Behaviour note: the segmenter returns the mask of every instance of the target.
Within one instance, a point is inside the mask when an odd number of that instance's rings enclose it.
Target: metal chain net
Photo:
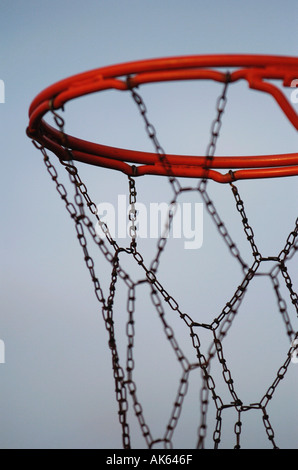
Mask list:
[[[229,83],[229,74],[227,73],[223,91],[217,102],[215,119],[212,124],[210,141],[207,149],[205,166],[206,174],[194,187],[183,187],[178,179],[171,174],[171,167],[167,160],[166,154],[158,140],[155,128],[149,120],[147,109],[141,96],[133,87],[129,87],[130,93],[144,121],[146,131],[160,160],[167,171],[169,183],[173,192],[169,214],[162,236],[158,240],[156,253],[149,266],[145,261],[137,246],[137,212],[135,206],[137,200],[136,179],[128,176],[129,190],[129,231],[131,242],[129,247],[121,247],[112,237],[109,228],[99,217],[97,207],[89,195],[86,185],[82,182],[69,150],[69,161],[59,161],[67,172],[74,191],[72,201],[65,186],[59,182],[57,170],[50,160],[45,147],[33,142],[42,153],[45,165],[68,212],[74,223],[77,237],[83,252],[84,260],[91,277],[96,297],[100,304],[112,359],[112,365],[119,420],[122,430],[122,446],[127,449],[132,447],[130,428],[128,421],[129,397],[147,447],[152,448],[157,445],[167,448],[173,448],[172,439],[181,414],[183,405],[188,389],[190,374],[199,370],[202,380],[202,386],[198,394],[200,406],[200,421],[198,425],[197,448],[204,449],[207,432],[207,414],[212,401],[216,411],[213,433],[214,448],[218,448],[221,440],[223,409],[232,408],[236,410],[237,419],[234,425],[235,449],[240,449],[243,413],[255,409],[260,410],[265,431],[274,449],[278,447],[267,409],[267,405],[272,398],[280,382],[285,376],[292,359],[296,357],[298,345],[298,334],[292,326],[285,301],[281,293],[279,275],[285,283],[291,301],[298,315],[298,296],[287,268],[287,262],[296,254],[298,247],[298,217],[281,251],[276,257],[264,258],[256,245],[254,234],[245,210],[244,203],[234,182],[229,185],[235,200],[235,205],[253,256],[253,262],[250,266],[246,264],[207,192],[208,172],[215,152],[227,99],[227,91]],[[158,279],[158,270],[162,254],[165,250],[175,211],[178,196],[189,191],[198,192],[219,233],[230,251],[231,256],[237,260],[243,273],[243,280],[227,303],[210,324],[200,322],[183,311],[171,293],[167,291]],[[233,323],[241,303],[252,279],[259,274],[260,265],[267,260],[275,261],[274,268],[264,275],[270,278],[280,314],[285,325],[290,345],[272,383],[259,402],[247,405],[242,402],[235,389],[232,373],[224,356],[223,341]],[[134,361],[136,298],[138,285],[146,283],[150,287],[152,303],[160,319],[166,337],[181,368],[181,374],[176,396],[168,422],[162,435],[154,437],[145,418],[142,405],[138,399],[137,386],[134,377]],[[127,291],[127,319],[126,328],[127,344],[125,361],[121,364],[116,340],[114,318],[114,302],[118,279],[125,284]],[[166,317],[164,302],[168,305],[171,311],[181,319],[182,325],[188,330],[191,343],[195,351],[196,363],[191,363],[176,340],[175,334]],[[109,292],[105,296],[100,280],[95,271],[95,263],[89,252],[87,237],[91,238],[101,253],[111,266]],[[211,372],[211,362],[218,359],[224,380],[232,400],[226,404],[218,394],[216,384]],[[122,252],[129,254],[143,271],[145,277],[134,283],[130,276],[121,266],[119,257]],[[207,354],[203,355],[200,337],[202,328],[210,333],[211,344]],[[64,119],[52,108],[54,119],[64,138],[65,147],[67,150],[67,138],[64,132]],[[96,233],[94,222],[90,219],[90,214],[94,217],[105,235],[105,240]]]

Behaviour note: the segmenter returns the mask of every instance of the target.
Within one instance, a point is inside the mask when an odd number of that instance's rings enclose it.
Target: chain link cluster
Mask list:
[[[129,213],[131,245],[127,248],[121,247],[113,238],[106,224],[101,221],[96,207],[78,173],[69,150],[69,161],[59,161],[67,171],[74,191],[72,202],[64,185],[59,182],[57,170],[50,160],[45,148],[34,142],[35,146],[42,152],[45,165],[68,212],[74,223],[77,237],[82,248],[85,263],[92,281],[96,297],[100,304],[105,327],[108,333],[108,344],[111,351],[112,365],[119,418],[122,429],[123,448],[128,448],[132,446],[128,421],[129,395],[132,401],[132,407],[138,421],[142,435],[148,448],[161,444],[166,448],[171,448],[173,444],[172,439],[182,411],[184,400],[188,390],[189,378],[193,370],[201,370],[202,384],[200,392],[200,405],[201,417],[198,426],[197,448],[204,448],[207,434],[207,416],[211,397],[216,410],[215,425],[213,434],[214,448],[218,448],[221,442],[222,424],[222,411],[227,408],[234,408],[237,413],[237,420],[234,426],[235,448],[240,449],[243,413],[253,409],[261,410],[264,427],[273,448],[278,448],[267,410],[267,406],[288,369],[297,345],[298,334],[292,326],[285,301],[281,293],[280,284],[280,275],[284,281],[292,303],[298,314],[298,299],[286,263],[296,254],[298,247],[298,218],[283,248],[277,257],[264,258],[256,245],[253,229],[249,223],[243,201],[235,184],[229,184],[235,200],[236,210],[239,214],[245,235],[251,248],[253,262],[250,267],[243,259],[207,192],[208,173],[215,152],[227,99],[227,92],[230,76],[227,72],[223,91],[217,102],[216,117],[211,128],[211,138],[206,153],[205,167],[206,174],[195,187],[182,187],[179,181],[171,173],[171,168],[164,151],[157,138],[156,130],[149,120],[147,109],[142,98],[130,84],[128,76],[127,82],[132,98],[135,102],[144,121],[146,131],[162,164],[166,168],[169,182],[173,191],[173,196],[167,222],[162,235],[158,241],[156,254],[148,267],[137,247],[137,213],[135,205],[137,201],[136,183],[134,177],[128,177],[129,187]],[[177,204],[177,197],[188,191],[198,191],[220,235],[226,244],[231,254],[240,264],[243,274],[243,280],[217,317],[209,324],[201,323],[183,311],[176,300],[164,287],[158,279],[158,270],[161,258],[166,246]],[[223,340],[232,324],[251,281],[258,273],[260,265],[268,260],[275,261],[275,266],[267,275],[271,280],[278,307],[291,343],[283,364],[279,369],[273,382],[259,402],[247,405],[242,402],[235,389],[234,382],[223,351]],[[181,376],[169,420],[163,435],[154,438],[146,421],[144,412],[138,396],[134,373],[135,364],[134,353],[135,337],[136,293],[138,286],[145,283],[150,286],[152,303],[159,317],[166,337],[181,368]],[[127,344],[126,365],[121,367],[115,332],[114,317],[114,305],[117,283],[120,278],[125,283],[128,292],[127,301],[127,311],[128,317],[126,327]],[[188,332],[197,359],[195,363],[190,362],[179,345],[174,332],[166,318],[164,302],[181,320]],[[104,294],[100,281],[95,272],[95,264],[89,252],[87,234],[111,266],[111,276],[108,295]],[[222,370],[222,375],[232,400],[228,404],[218,395],[216,385],[211,372],[211,362],[216,357]],[[144,278],[134,283],[130,276],[121,266],[119,257],[122,251],[128,253],[143,270]],[[209,331],[212,338],[211,345],[206,356],[202,352],[200,333],[201,328]],[[52,108],[53,117],[65,141],[65,147],[67,150],[67,140],[64,130],[64,119]],[[97,235],[90,214],[94,217],[106,236],[105,241]],[[90,213],[86,214],[86,206]]]

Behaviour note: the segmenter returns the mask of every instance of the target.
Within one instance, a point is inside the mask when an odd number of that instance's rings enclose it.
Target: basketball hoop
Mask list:
[[[251,89],[270,94],[293,127],[298,131],[298,115],[281,90],[268,80],[281,80],[284,87],[290,87],[293,80],[298,77],[298,58],[257,55],[209,55],[147,60],[101,68],[65,79],[41,92],[30,105],[27,134],[42,153],[45,165],[68,212],[74,223],[77,237],[81,246],[97,299],[101,306],[111,352],[119,419],[122,429],[123,448],[131,448],[130,428],[128,422],[128,394],[147,448],[162,444],[166,448],[171,448],[173,436],[179,420],[188,387],[189,377],[194,370],[200,371],[203,385],[200,391],[200,403],[201,417],[198,426],[197,448],[204,448],[207,431],[207,414],[210,395],[216,411],[215,424],[213,435],[214,448],[218,448],[221,441],[222,411],[227,408],[233,408],[237,414],[234,430],[236,448],[240,448],[243,412],[258,410],[261,414],[265,431],[273,448],[277,448],[276,438],[268,414],[267,406],[296,356],[298,345],[298,332],[293,328],[280,287],[282,281],[293,308],[298,316],[298,296],[287,267],[288,261],[296,255],[298,248],[298,218],[294,221],[292,230],[277,256],[266,257],[259,250],[241,197],[235,182],[238,180],[298,176],[298,153],[271,155],[237,156],[214,156],[227,100],[227,88],[237,81],[245,79]],[[239,263],[243,277],[240,284],[222,309],[210,323],[204,323],[200,317],[196,318],[186,313],[160,280],[158,271],[161,256],[166,248],[167,238],[173,219],[173,212],[179,195],[195,190],[199,194],[230,254]],[[268,261],[275,262],[273,269],[261,274],[269,278],[290,344],[270,385],[257,403],[244,404],[237,391],[222,346],[252,279],[257,275],[261,265]],[[166,153],[158,140],[156,130],[149,119],[146,106],[137,89],[148,83],[201,79],[219,82],[223,88],[217,101],[216,116],[212,124],[209,144],[205,156],[170,155]],[[136,291],[145,282],[150,288],[151,301],[161,321],[163,330],[181,369],[181,376],[175,400],[165,430],[161,436],[154,437],[148,425],[138,396],[134,373],[134,323]],[[62,113],[66,103],[78,97],[110,89],[115,89],[130,93],[145,124],[145,129],[155,149],[155,153],[116,148],[83,140],[65,133]],[[131,242],[129,247],[120,246],[111,235],[109,227],[100,219],[97,208],[79,174],[74,161],[121,171],[128,176],[130,236]],[[137,246],[136,208],[137,196],[135,177],[148,174],[167,176],[174,193],[171,203],[173,210],[169,212],[162,236],[158,240],[156,253],[148,266]],[[250,266],[241,254],[206,190],[208,179],[223,183],[229,183],[253,261]],[[120,279],[127,290],[126,359],[123,367],[118,351],[114,326],[114,302],[117,283]],[[196,363],[190,362],[175,338],[175,334],[165,315],[164,304],[176,315],[186,329],[196,356]],[[91,239],[111,267],[109,290],[105,293],[95,270],[95,264],[88,250],[87,236]],[[56,168],[50,160],[47,150],[53,152],[68,173],[74,195],[71,201],[67,188],[60,182]],[[211,371],[211,363],[218,361],[229,397],[227,404],[219,395]],[[136,282],[119,262],[121,253],[128,254],[145,276]],[[203,355],[200,339],[202,329],[212,336],[208,352]],[[183,187],[178,177],[198,178],[194,187]],[[106,236],[106,240],[97,236],[91,216],[95,219]],[[51,127],[44,119],[48,112],[52,115],[58,128]],[[221,173],[222,168],[229,171],[225,174]]]
[[[49,125],[43,118],[48,112],[61,108],[69,101],[84,95],[110,89],[126,91],[148,83],[188,80],[208,80],[233,83],[242,80],[246,80],[250,88],[270,94],[274,99],[292,125],[298,130],[298,115],[286,97],[277,86],[267,81],[271,79],[281,80],[285,87],[290,87],[292,82],[298,75],[298,58],[256,55],[215,55],[213,56],[201,56],[179,57],[141,61],[101,68],[77,75],[61,81],[45,90],[36,97],[29,110],[30,123],[27,132],[30,137],[53,152],[65,162],[70,158],[65,148],[65,142],[71,151],[73,159],[86,163],[119,170],[130,176],[138,176],[148,174],[167,175],[170,167],[172,176],[182,177],[209,178],[221,183],[228,183],[239,179],[285,177],[298,174],[298,153],[256,156],[214,157],[206,169],[206,157],[180,155],[167,155],[167,170],[156,153],[127,150],[85,141],[66,134],[62,136],[60,131]],[[219,173],[216,169],[230,169],[227,174]],[[228,68],[236,69],[230,73],[221,70]]]

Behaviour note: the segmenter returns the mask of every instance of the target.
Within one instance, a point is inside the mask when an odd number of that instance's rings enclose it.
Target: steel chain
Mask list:
[[[145,421],[142,405],[138,400],[136,392],[137,390],[136,384],[133,379],[133,373],[135,365],[133,354],[134,342],[135,330],[134,326],[135,298],[135,285],[129,289],[127,305],[128,319],[126,327],[126,332],[128,340],[127,353],[126,369],[127,373],[126,385],[132,398],[134,411],[137,418],[148,448],[152,446],[153,439],[149,428]]]
[[[227,245],[232,255],[238,260],[242,267],[243,271],[247,271],[247,265],[242,258],[236,245],[233,241],[223,221],[219,215],[212,200],[210,198],[206,190],[208,180],[207,179],[209,168],[211,167],[216,148],[217,141],[219,137],[219,133],[222,125],[222,118],[227,102],[227,92],[230,81],[230,74],[226,73],[226,81],[221,95],[217,101],[217,115],[211,126],[211,137],[207,148],[204,167],[205,169],[205,174],[198,185],[198,189],[205,203],[205,207],[211,216],[220,234]]]
[[[33,142],[43,155],[45,165],[70,216],[74,221],[77,237],[83,252],[84,260],[93,283],[96,296],[101,305],[104,322],[109,335],[109,345],[112,356],[112,364],[119,418],[122,428],[123,448],[131,448],[129,425],[127,421],[128,405],[127,391],[131,395],[134,410],[147,446],[151,448],[158,443],[163,443],[165,448],[171,448],[173,433],[177,426],[188,387],[189,375],[192,370],[199,368],[202,374],[202,384],[200,396],[201,422],[198,431],[198,448],[203,448],[207,432],[207,416],[210,393],[216,409],[216,421],[213,435],[214,447],[218,448],[221,440],[222,412],[224,408],[233,407],[238,411],[238,419],[235,424],[236,449],[240,448],[241,428],[241,412],[253,409],[260,409],[263,413],[263,422],[268,438],[276,449],[273,431],[266,408],[280,382],[286,374],[296,347],[292,345],[285,361],[278,371],[275,379],[259,403],[244,405],[236,393],[231,372],[224,357],[222,341],[227,334],[250,282],[258,273],[259,265],[265,260],[260,253],[255,242],[253,230],[248,221],[243,202],[234,183],[230,184],[236,203],[236,208],[240,215],[245,235],[251,246],[254,262],[250,268],[243,260],[237,247],[226,228],[206,190],[208,173],[215,152],[227,100],[226,95],[230,77],[227,73],[223,91],[217,102],[217,115],[211,127],[211,137],[207,149],[204,167],[206,172],[196,188],[183,188],[173,174],[165,153],[158,140],[155,128],[149,120],[146,106],[142,98],[130,84],[129,77],[127,81],[128,87],[144,121],[146,131],[154,146],[157,155],[166,170],[174,195],[165,229],[158,242],[156,255],[148,269],[145,263],[143,257],[137,250],[137,234],[136,187],[134,178],[129,177],[129,232],[131,240],[130,248],[121,248],[113,238],[106,224],[101,221],[95,204],[90,197],[86,186],[82,181],[72,160],[71,150],[67,147],[67,137],[64,132],[64,119],[50,105],[55,122],[61,133],[64,146],[70,157],[68,161],[59,160],[68,173],[75,190],[74,202],[70,202],[65,186],[59,182],[57,170],[50,161],[45,148],[37,142]],[[222,311],[210,324],[197,323],[186,313],[182,311],[178,303],[157,279],[157,272],[161,255],[165,249],[168,233],[171,227],[178,196],[183,192],[195,190],[200,193],[207,209],[231,253],[239,262],[245,274],[244,279]],[[127,272],[120,266],[119,256],[122,251],[130,254],[145,273],[145,279],[139,282],[147,282],[151,288],[151,301],[161,320],[165,334],[183,371],[169,421],[163,438],[153,439],[151,432],[145,420],[142,406],[137,397],[137,388],[133,378],[135,364],[133,355],[135,331],[134,324],[136,289],[138,283],[134,283]],[[283,249],[275,259],[278,265],[268,275],[272,282],[278,305],[288,335],[291,340],[298,337],[292,327],[285,302],[281,295],[278,274],[281,273],[293,304],[298,312],[298,298],[285,262],[294,256],[298,248],[298,218],[294,230],[290,233]],[[116,287],[119,278],[125,283],[128,289],[126,336],[127,340],[126,374],[121,366],[116,342],[113,312]],[[175,338],[174,332],[166,320],[162,300],[166,303],[172,311],[178,314],[188,329],[193,347],[196,352],[197,363],[190,364]],[[94,262],[87,245],[86,230],[112,267],[111,278],[107,300],[96,274]],[[222,370],[222,375],[233,401],[229,404],[225,404],[217,393],[215,382],[210,372],[211,359],[216,355]],[[213,340],[206,357],[201,351],[201,343],[196,328],[204,328],[213,332]],[[92,222],[86,214],[84,207],[85,203],[90,213],[95,217],[113,251],[109,251],[103,239],[98,236]]]
[[[293,339],[294,334],[295,334],[293,329],[287,309],[287,306],[285,301],[281,295],[280,288],[280,284],[278,279],[278,275],[280,271],[280,267],[278,264],[277,266],[273,268],[269,274],[270,277],[272,281],[274,291],[276,295],[278,306],[285,325],[287,334],[290,339]]]
[[[129,219],[131,223],[130,227],[129,228],[129,232],[131,240],[131,244],[130,246],[132,250],[136,250],[137,242],[136,244],[137,232],[136,222],[137,218],[137,213],[135,205],[136,203],[136,197],[137,193],[136,189],[135,180],[131,177],[128,178],[129,182],[129,202],[130,206],[129,213]]]
[[[138,94],[133,86],[131,86],[130,77],[127,77],[127,86],[131,93],[131,95],[137,106],[142,117],[144,121],[147,134],[149,138],[152,142],[156,153],[158,157],[160,162],[164,167],[168,176],[169,181],[174,192],[176,195],[181,190],[181,186],[178,180],[172,173],[172,169],[165,152],[158,139],[155,128],[148,118],[148,113],[147,108],[140,94]]]
[[[115,338],[114,325],[112,311],[113,300],[117,275],[118,260],[116,255],[112,276],[112,281],[110,287],[110,293],[107,304],[106,304],[102,289],[98,279],[95,274],[94,266],[94,262],[88,251],[87,244],[87,240],[85,236],[83,222],[91,232],[99,247],[105,246],[102,239],[96,239],[95,231],[90,230],[93,225],[89,218],[84,214],[83,201],[81,196],[78,192],[79,186],[75,184],[75,203],[69,203],[67,191],[64,185],[58,181],[58,174],[55,168],[50,161],[45,148],[34,143],[36,147],[40,149],[44,157],[44,162],[51,177],[61,198],[65,203],[66,208],[74,220],[77,237],[82,248],[86,265],[94,285],[95,293],[98,300],[102,305],[102,312],[106,328],[109,334],[109,344],[112,354],[113,373],[115,381],[115,387],[116,397],[119,407],[119,420],[122,426],[123,432],[122,436],[124,448],[130,448],[130,444],[129,427],[127,423],[126,416],[128,405],[126,395],[126,391],[123,380],[124,376],[123,371],[120,365]],[[110,253],[105,249],[101,251],[111,263]]]
[[[260,261],[261,259],[261,255],[256,245],[254,238],[254,233],[252,228],[248,222],[248,219],[244,208],[244,204],[239,194],[239,192],[237,188],[234,184],[231,183],[230,185],[232,189],[233,194],[236,201],[236,207],[241,216],[244,229],[244,232],[251,246],[253,255],[256,260]]]

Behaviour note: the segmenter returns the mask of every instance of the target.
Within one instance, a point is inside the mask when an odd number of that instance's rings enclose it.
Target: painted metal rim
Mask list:
[[[62,108],[69,101],[85,95],[110,89],[128,91],[132,88],[148,83],[184,80],[194,80],[207,79],[223,83],[227,80],[231,83],[241,80],[246,80],[250,88],[271,94],[291,124],[298,130],[298,114],[280,88],[266,80],[274,79],[282,81],[283,86],[290,87],[293,81],[298,78],[298,57],[292,57],[257,55],[208,55],[204,56],[189,56],[143,60],[100,68],[69,77],[45,89],[33,101],[29,110],[29,124],[27,130],[28,136],[57,155],[61,160],[69,160],[69,150],[73,159],[89,164],[119,170],[130,176],[138,176],[151,174],[169,176],[169,163],[172,176],[191,177],[206,177],[222,183],[227,183],[241,179],[269,178],[298,175],[298,153],[272,155],[223,157],[217,156],[208,161],[208,168],[206,172],[206,156],[167,155],[167,169],[161,162],[157,154],[113,147],[87,141],[62,133],[47,123],[44,118],[47,113]],[[219,169],[229,169],[224,175]]]

